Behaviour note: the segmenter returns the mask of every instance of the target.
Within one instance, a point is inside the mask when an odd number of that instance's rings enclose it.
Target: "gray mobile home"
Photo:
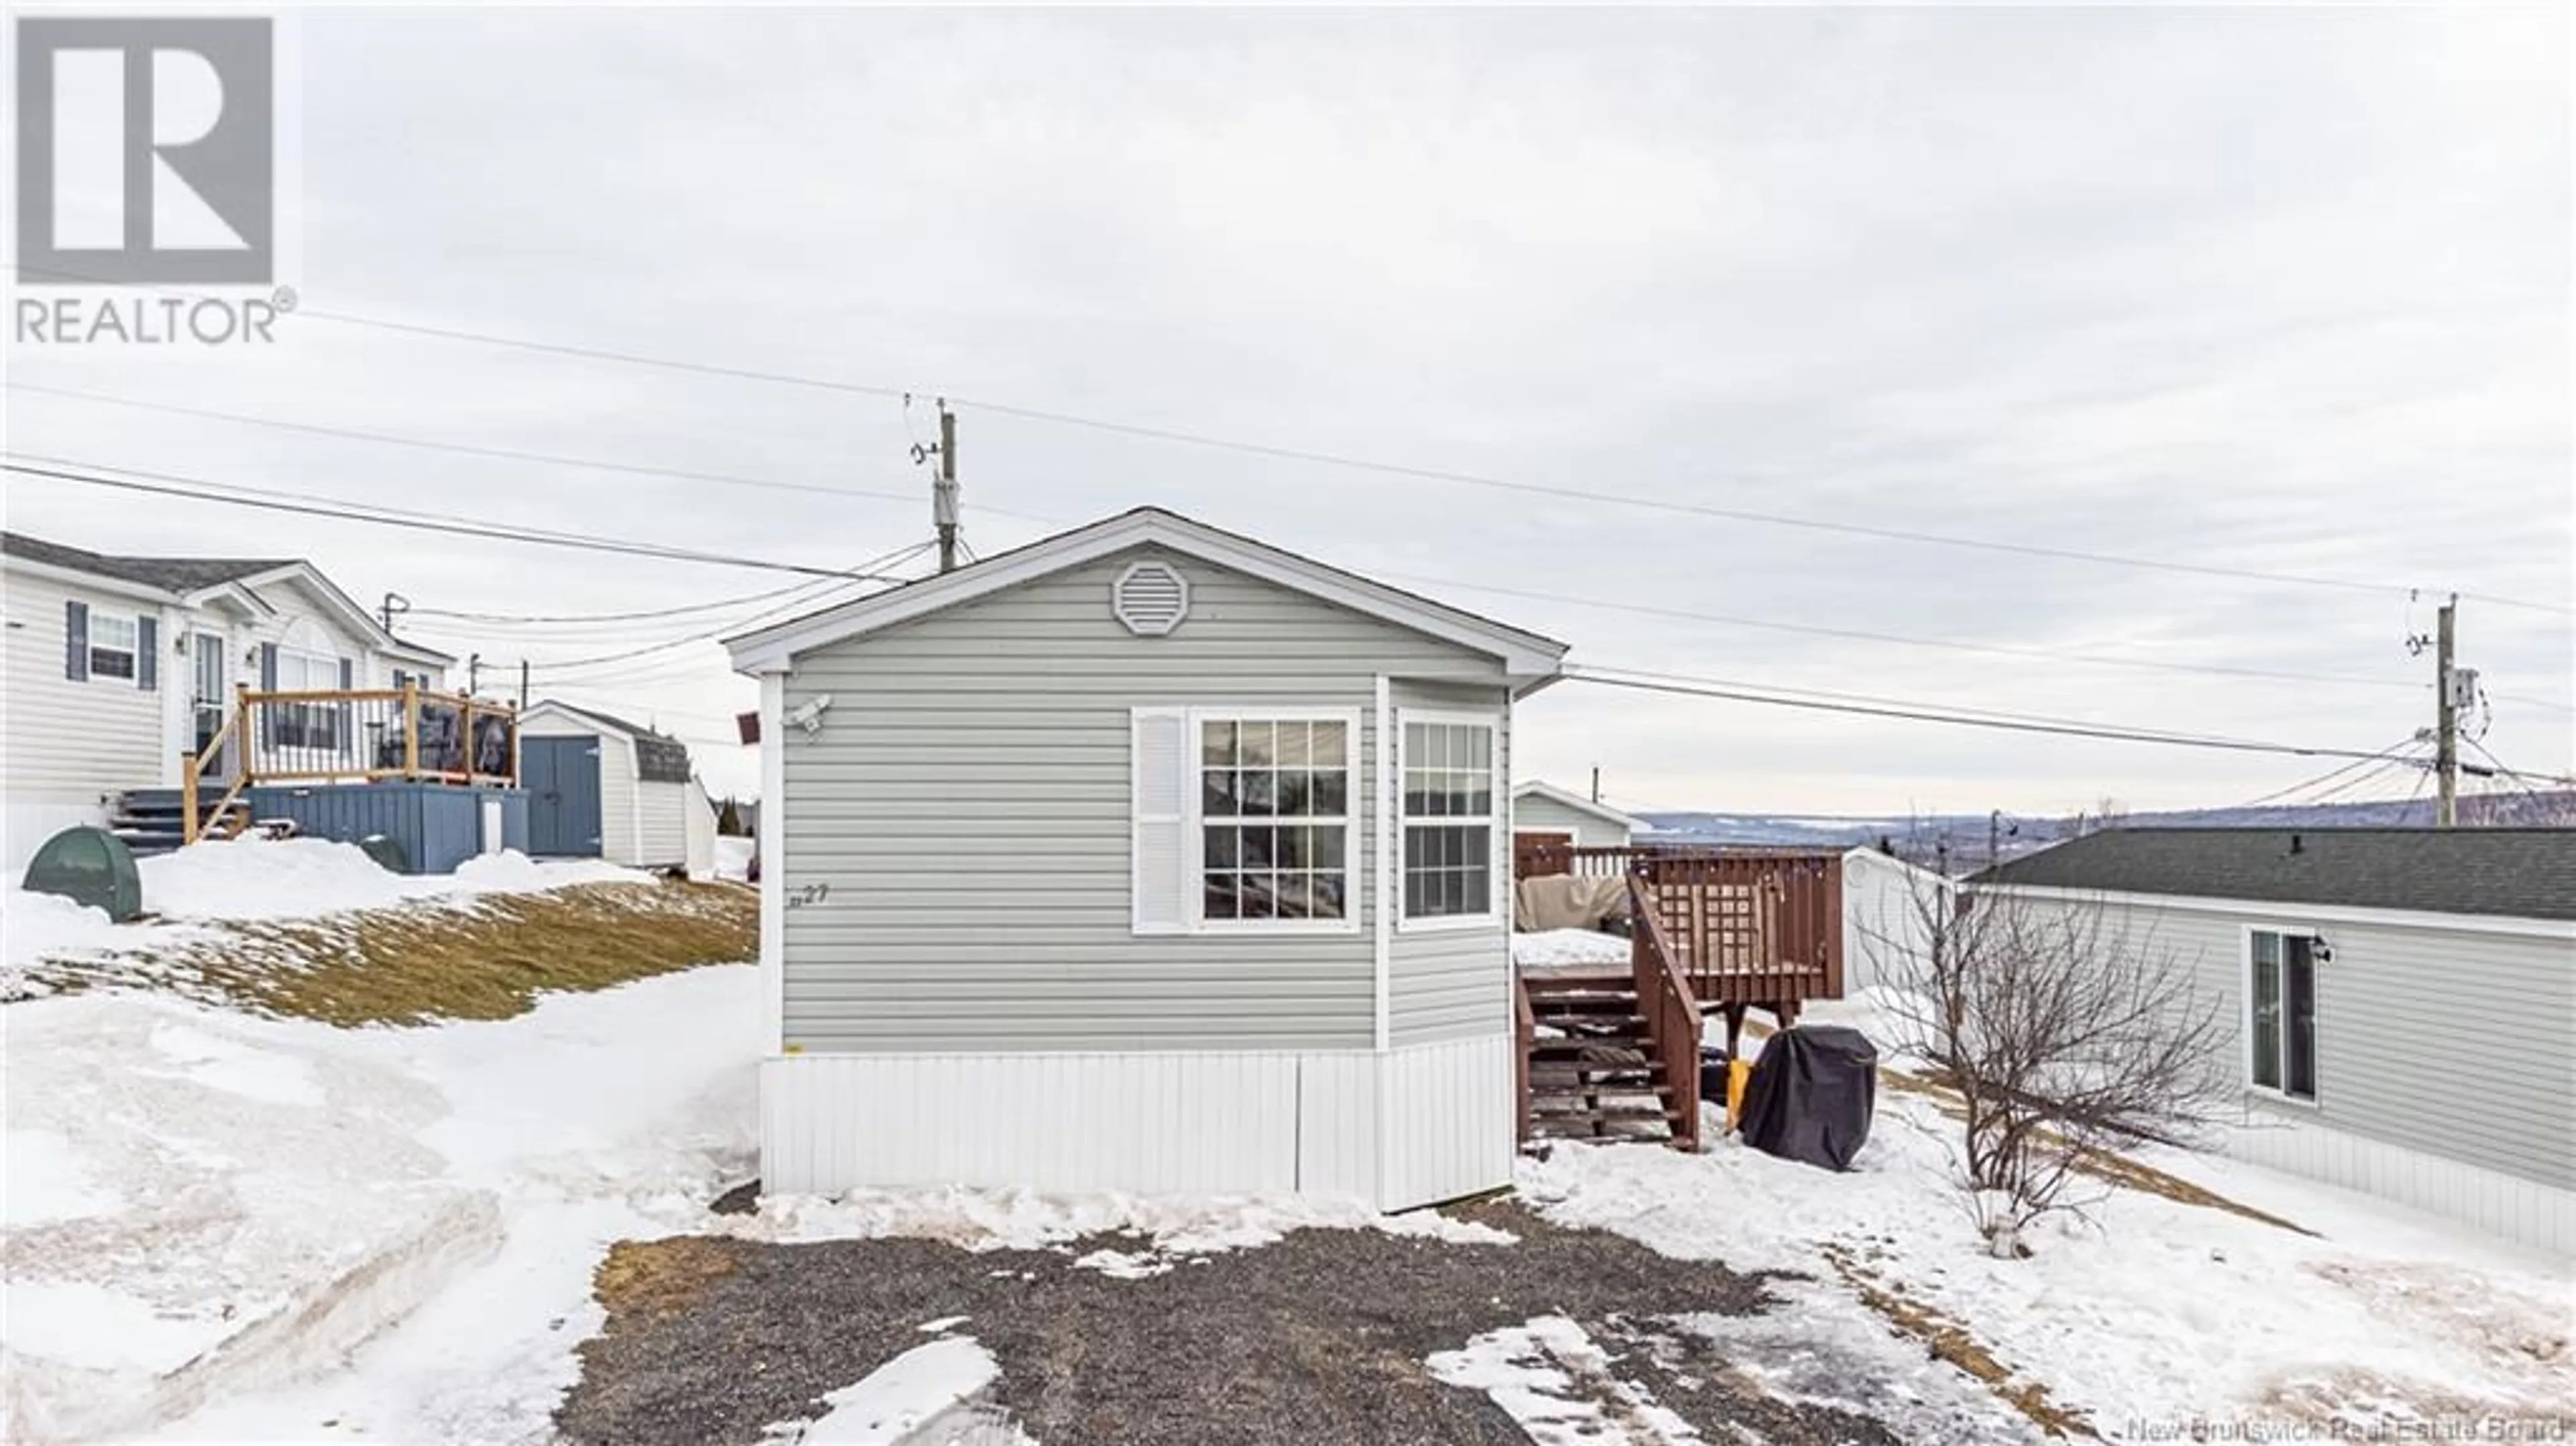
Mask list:
[[[1578,847],[1624,848],[1648,825],[1606,805],[1534,778],[1520,783],[1513,789],[1513,827],[1515,834],[1537,842],[1569,844]]]
[[[2470,1222],[2494,1233],[2556,1251],[2576,1253],[2576,830],[2562,829],[2120,829],[2080,838],[1986,871],[1970,883],[2052,908],[2102,909],[2107,923],[2190,962],[2231,1030],[2229,1067],[2242,1099],[2222,1142],[2228,1153]]]
[[[1143,508],[927,579],[729,640],[735,666],[761,682],[763,940],[769,1046],[762,1064],[762,1177],[776,1191],[942,1182],[1081,1188],[1352,1193],[1395,1209],[1507,1183],[1514,1144],[1508,763],[1513,702],[1556,679],[1565,646],[1163,511]]]

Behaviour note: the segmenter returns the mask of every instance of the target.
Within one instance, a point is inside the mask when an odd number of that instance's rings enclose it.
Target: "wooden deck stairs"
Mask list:
[[[1840,997],[1842,990],[1840,856],[1800,851],[1720,853],[1560,848],[1524,850],[1523,871],[1625,874],[1630,918],[1629,963],[1516,971],[1520,1136],[1524,1143],[1550,1139],[1651,1141],[1690,1151],[1700,1148],[1699,1049],[1703,1018],[1713,1014],[1724,1018],[1727,1049],[1734,1050],[1747,1009],[1764,1008],[1785,1025],[1794,1022],[1804,1000]]]
[[[1526,1052],[1528,1138],[1673,1142],[1691,1130],[1687,1112],[1696,1110],[1695,1087],[1678,1094],[1660,1066],[1661,1044],[1631,982],[1613,977],[1541,977],[1522,980],[1521,995],[1529,1012],[1530,1038]]]

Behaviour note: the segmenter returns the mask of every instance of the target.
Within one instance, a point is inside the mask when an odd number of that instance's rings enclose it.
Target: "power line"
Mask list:
[[[664,609],[586,614],[501,614],[414,607],[402,614],[408,618],[440,618],[492,625],[609,623],[652,620],[719,610],[812,589],[811,583],[795,583],[759,592]]]
[[[1675,619],[1870,642],[2137,669],[2421,691],[2430,685],[2389,679],[2126,658],[2071,651],[1898,635],[1863,630],[1786,622],[1775,619],[1714,614],[1652,605],[1582,597],[1402,573],[1385,573],[1378,576],[1414,584]]]
[[[2079,549],[1968,537],[1591,490],[1244,440],[976,398],[945,390],[948,401],[1003,416],[1142,439],[1351,470],[1754,524],[2154,571],[2368,593],[2411,591],[2402,585],[2093,552]],[[866,384],[797,373],[736,367],[390,320],[348,313],[303,309],[296,315],[320,321],[578,358],[898,400],[937,390]],[[2498,606],[2576,616],[2576,608],[2451,589],[2460,595]],[[72,271],[20,266],[20,271],[95,281]]]
[[[422,531],[674,561],[794,573],[813,577],[892,582],[902,579],[584,534],[514,528],[449,516],[377,508],[340,499],[223,484],[178,475],[43,457],[27,457],[25,461],[0,461],[0,469],[27,476],[117,490]],[[86,467],[119,473],[115,478],[60,469],[67,467]]]
[[[2374,761],[2394,759],[2409,749],[2421,746],[2423,740],[2414,734],[2368,758],[2345,763],[2323,774],[2237,805],[2238,808],[2249,809],[2264,806],[2328,783],[2337,778],[2366,767]]]
[[[745,487],[812,495],[916,503],[919,499],[914,493],[805,483],[621,462],[607,459],[506,448],[318,424],[20,382],[8,382],[7,389],[108,405],[334,438],[491,458],[647,477]],[[992,508],[994,514],[1036,520],[1027,514]]]
[[[591,657],[528,662],[531,672],[543,675],[622,662],[694,644],[713,641],[723,635],[755,626],[786,612],[822,610],[847,600],[822,601],[822,593],[831,589],[809,590],[810,596],[722,623],[715,627],[659,643]],[[930,550],[935,544],[925,540],[858,565],[864,569],[897,566]],[[878,578],[872,571],[864,575]]]
[[[1654,676],[1620,677],[1587,667],[1568,667],[1567,678],[1607,686],[1791,708],[2023,732],[2253,753],[2374,760],[2378,755],[2348,749],[2303,746],[2246,739],[2164,733],[2156,731],[1936,710],[1928,706],[1897,707],[1784,696],[1776,692],[1755,691],[1753,685],[1716,680],[1665,679]]]

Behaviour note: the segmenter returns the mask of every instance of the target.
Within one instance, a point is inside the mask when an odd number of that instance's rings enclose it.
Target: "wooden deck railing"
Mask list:
[[[410,686],[393,689],[266,691],[239,688],[230,715],[205,748],[183,754],[181,819],[187,842],[202,837],[198,796],[207,778],[224,778],[229,785],[209,821],[231,820],[226,832],[240,831],[233,805],[254,784],[426,781],[468,786],[516,786],[519,773],[519,737],[516,710],[505,704]]]
[[[1672,846],[1590,847],[1538,844],[1516,850],[1519,876],[1630,877],[1653,898],[1671,938],[1676,962],[1702,1005],[1770,1004],[1783,999],[1840,998],[1844,985],[1841,855],[1830,851]]]
[[[1700,1111],[1698,1105],[1698,1045],[1702,1018],[1700,1005],[1675,956],[1674,939],[1662,915],[1662,907],[1641,877],[1631,874],[1629,888],[1634,920],[1631,936],[1631,965],[1638,1008],[1646,1021],[1656,1081],[1666,1087],[1666,1102],[1672,1110],[1673,1145],[1693,1152],[1700,1148]]]

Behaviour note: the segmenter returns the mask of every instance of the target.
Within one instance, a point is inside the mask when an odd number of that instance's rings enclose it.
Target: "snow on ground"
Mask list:
[[[608,1242],[697,1228],[720,1180],[748,1170],[759,1013],[754,968],[723,965],[652,978],[607,993],[554,995],[517,1019],[406,1030],[341,1030],[305,1021],[260,1019],[151,995],[94,993],[7,1007],[8,1310],[0,1322],[9,1439],[161,1433],[180,1439],[542,1440],[557,1395],[575,1376],[571,1347],[600,1322],[588,1277]]]
[[[1480,1335],[1459,1350],[1434,1353],[1426,1362],[1433,1377],[1448,1384],[1483,1391],[1521,1427],[1535,1446],[1696,1446],[1706,1439],[1639,1385],[1615,1377],[1612,1359],[1575,1320],[1547,1315],[1516,1327]],[[1615,1403],[1615,1411],[1601,1404],[1604,1397]]]
[[[0,896],[0,976],[47,958],[136,956],[139,983],[151,983],[151,952],[206,939],[222,921],[303,919],[422,901],[466,904],[484,895],[533,893],[583,884],[655,882],[647,873],[591,860],[533,860],[513,850],[470,859],[451,874],[406,876],[386,871],[354,845],[307,838],[272,840],[249,837],[207,842],[137,861],[146,920],[116,925],[102,912],[53,895],[13,889]],[[0,1000],[42,991],[12,988],[0,978]]]
[[[720,835],[715,838],[711,874],[714,879],[730,881],[747,881],[757,848],[756,840],[748,837]]]
[[[308,838],[273,840],[246,838],[202,843],[138,861],[145,911],[168,918],[221,920],[306,918],[360,909],[386,907],[414,899],[535,892],[582,883],[653,883],[652,875],[595,860],[534,860],[513,850],[469,859],[447,875],[404,875],[385,870],[355,845]]]
[[[807,1422],[779,1423],[764,1429],[764,1438],[800,1446],[893,1446],[910,1441],[926,1423],[958,1410],[1000,1377],[995,1357],[971,1337],[948,1337],[905,1351],[854,1384],[825,1394],[826,1415]]]
[[[1107,1191],[1048,1193],[1016,1188],[956,1187],[855,1190],[837,1197],[767,1195],[753,1215],[722,1218],[716,1228],[746,1238],[782,1242],[895,1237],[930,1238],[973,1251],[1056,1249],[1088,1236],[1125,1235],[1145,1243],[1137,1251],[1097,1250],[1074,1262],[1123,1278],[1143,1278],[1192,1258],[1271,1244],[1295,1229],[1370,1229],[1461,1244],[1513,1244],[1517,1237],[1494,1227],[1426,1211],[1386,1216],[1358,1197],[1189,1195],[1139,1196]]]
[[[1624,964],[1630,962],[1632,945],[1627,938],[1590,929],[1559,929],[1512,934],[1513,962],[1524,968],[1566,967],[1575,965]]]
[[[2519,1249],[2369,1198],[2244,1164],[2173,1150],[2145,1161],[2320,1233],[2314,1238],[2231,1213],[2134,1190],[2111,1191],[2092,1210],[2094,1222],[2035,1228],[2032,1259],[2002,1261],[1985,1254],[1961,1197],[1949,1185],[1955,1124],[1922,1095],[1882,1089],[1873,1133],[1851,1172],[1840,1175],[1773,1158],[1722,1138],[1705,1154],[1571,1144],[1521,1168],[1523,1194],[1558,1223],[1611,1229],[1671,1255],[1810,1274],[1781,1313],[1700,1323],[1788,1393],[1831,1403],[1868,1381],[1867,1409],[1912,1392],[1920,1408],[1903,1417],[1934,1436],[1954,1417],[1946,1383],[1923,1375],[1919,1344],[1891,1350],[1888,1331],[1824,1252],[1832,1246],[1860,1280],[1963,1326],[2009,1371],[2045,1386],[2054,1405],[2087,1413],[2105,1436],[2140,1438],[2173,1421],[2342,1416],[2354,1428],[2436,1421],[2482,1410],[2534,1416],[2576,1413],[2575,1285],[2568,1262]],[[1871,1022],[1866,1005],[1810,1016]]]

